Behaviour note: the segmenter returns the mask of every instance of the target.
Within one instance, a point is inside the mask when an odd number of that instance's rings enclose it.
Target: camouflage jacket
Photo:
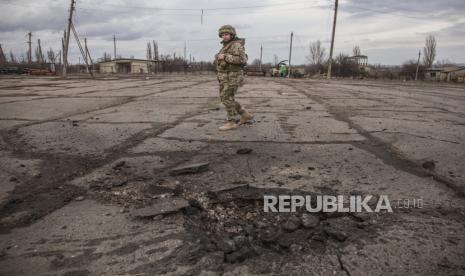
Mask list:
[[[243,70],[243,68],[247,63],[247,56],[245,52],[245,46],[244,48],[245,40],[237,38],[223,45],[223,47],[218,54],[224,54],[225,56],[224,60],[218,60],[216,57],[214,62],[216,66],[217,71],[220,72],[235,71],[239,71]]]

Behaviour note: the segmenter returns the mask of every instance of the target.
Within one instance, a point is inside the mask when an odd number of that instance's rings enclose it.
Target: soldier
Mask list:
[[[224,25],[219,30],[219,36],[222,40],[223,47],[215,56],[215,62],[217,71],[217,75],[220,87],[220,99],[224,106],[227,112],[227,123],[218,129],[223,131],[232,130],[245,123],[251,120],[253,116],[243,109],[239,103],[234,98],[243,77],[243,68],[247,62],[247,57],[244,46],[245,43],[243,39],[239,39],[236,35],[235,28],[229,25]],[[236,115],[240,115],[239,125],[236,122]]]

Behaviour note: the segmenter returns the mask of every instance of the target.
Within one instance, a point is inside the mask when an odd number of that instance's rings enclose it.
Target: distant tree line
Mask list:
[[[340,53],[333,58],[332,63],[332,75],[335,77],[365,78],[402,79],[415,79],[418,70],[418,79],[423,79],[427,68],[454,66],[456,65],[448,60],[436,61],[437,45],[436,38],[432,35],[428,35],[425,40],[425,44],[421,52],[423,58],[406,60],[401,66],[394,66],[372,65],[368,66],[360,65],[357,61],[359,57],[363,58],[360,46],[356,45],[353,47],[352,56],[344,53]],[[319,40],[309,44],[309,52],[306,58],[308,62],[305,68],[307,76],[318,76],[326,74],[328,63],[327,51]]]

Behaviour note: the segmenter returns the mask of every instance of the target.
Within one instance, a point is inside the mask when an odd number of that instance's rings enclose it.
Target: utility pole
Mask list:
[[[42,52],[40,39],[38,39],[38,60],[37,62],[42,64],[44,61],[44,57]]]
[[[114,44],[114,60],[116,60],[116,39],[115,34],[113,38]]]
[[[64,64],[64,60],[65,44],[66,34],[66,30],[64,30],[63,35],[62,39],[61,37],[62,46],[61,53],[63,61]]]
[[[32,32],[30,32],[27,34],[29,38],[27,43],[29,44],[28,53],[28,57],[27,55],[28,61],[28,63],[31,64],[32,62]]]
[[[67,29],[65,37],[65,48],[63,54],[63,77],[66,78],[67,76],[68,56],[69,43],[70,37],[70,33],[71,29],[73,12],[74,10],[75,0],[71,0],[70,8],[69,13]]]
[[[290,78],[291,70],[291,64],[292,48],[293,36],[293,32],[291,32],[290,43],[289,58],[288,74],[288,76],[286,77]]]
[[[87,38],[84,38],[84,42],[85,58],[85,62],[87,65],[88,61],[88,53],[87,42]]]
[[[334,45],[336,26],[337,19],[338,5],[338,0],[335,0],[335,9],[333,26],[332,33],[331,45],[330,50],[330,54],[328,62],[329,62],[328,68],[327,79],[331,79],[332,60],[333,54]]]
[[[416,69],[415,80],[418,80],[419,64],[420,64],[421,51],[419,51],[418,56],[417,67]]]
[[[84,48],[85,54],[85,61],[86,65],[87,65],[89,64],[89,60],[90,56],[87,45],[87,38],[84,38],[84,42],[85,46],[84,45],[85,50]],[[88,71],[92,69],[89,68],[89,66],[86,66],[86,70],[88,74],[90,72]]]
[[[186,53],[187,55],[187,50],[186,41],[184,41],[184,61],[186,61],[186,56],[187,58]]]
[[[62,64],[62,60],[64,64],[64,55],[65,45],[64,40],[66,35],[64,33],[64,38],[63,36],[61,40],[62,44],[62,48],[60,52],[60,65]]]
[[[262,56],[263,48],[261,44],[260,51],[260,61],[259,68],[261,72],[262,70]]]

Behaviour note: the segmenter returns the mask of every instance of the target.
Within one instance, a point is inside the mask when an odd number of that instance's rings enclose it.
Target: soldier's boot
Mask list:
[[[240,119],[239,124],[240,125],[244,124],[253,119],[253,115],[252,115],[246,111],[244,111],[241,115]]]
[[[219,128],[220,131],[224,131],[236,129],[238,126],[237,124],[231,121],[228,121],[227,123]]]

